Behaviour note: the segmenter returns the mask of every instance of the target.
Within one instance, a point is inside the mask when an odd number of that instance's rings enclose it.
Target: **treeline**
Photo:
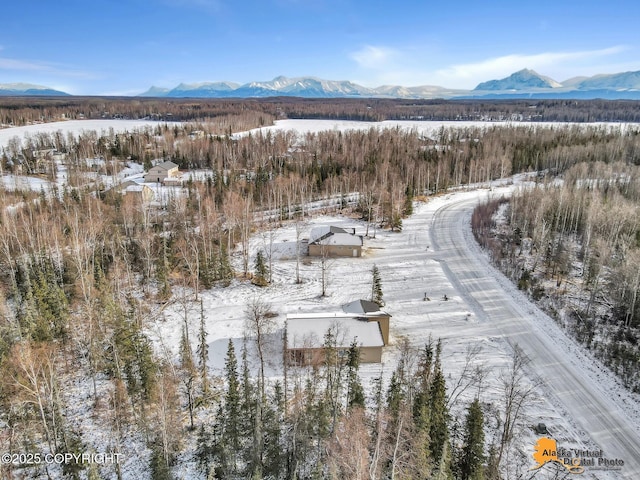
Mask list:
[[[247,371],[246,348],[239,363],[233,343],[229,342],[225,364],[225,383],[214,423],[199,427],[195,461],[203,478],[245,479],[250,478],[291,479],[295,478],[356,479],[412,478],[465,479],[496,479],[499,445],[492,445],[490,455],[485,446],[483,406],[476,396],[456,421],[450,413],[447,392],[440,362],[440,345],[427,344],[420,352],[406,347],[388,385],[378,377],[370,396],[366,395],[359,374],[359,353],[355,340],[343,359],[336,347],[337,330],[331,329],[325,336],[322,362],[306,372],[294,367],[285,374],[284,382],[275,382],[264,388]]]
[[[240,243],[243,257],[242,275],[249,273],[248,240],[259,219],[284,220],[305,214],[305,205],[314,200],[343,197],[358,191],[357,213],[368,222],[399,230],[414,197],[442,192],[452,186],[485,182],[532,169],[560,172],[580,162],[602,160],[638,163],[638,131],[590,127],[441,129],[434,138],[426,138],[413,131],[398,129],[318,133],[299,136],[290,131],[232,138],[211,133],[208,124],[161,125],[128,134],[86,132],[75,138],[57,133],[12,140],[3,152],[3,169],[10,170],[21,154],[26,161],[31,151],[51,147],[66,153],[66,186],[52,185],[50,193],[0,191],[3,210],[1,219],[4,250],[0,263],[9,296],[14,294],[21,262],[54,252],[60,266],[78,264],[70,260],[75,247],[70,225],[83,225],[105,244],[91,243],[83,274],[92,273],[98,258],[107,278],[109,263],[125,262],[131,285],[138,274],[143,286],[156,284],[158,276],[205,287],[231,277],[229,254]],[[106,187],[103,179],[115,176],[135,159],[149,167],[153,158],[172,160],[180,166],[186,178],[185,193],[165,199],[163,209],[144,209],[118,191]],[[55,180],[60,163],[51,157],[24,163],[23,173],[44,174]],[[75,274],[64,277],[66,294],[78,290]],[[20,199],[30,200],[9,214],[5,207]],[[192,136],[193,129],[202,130],[203,135]],[[198,175],[190,176],[191,169],[199,169]],[[253,212],[270,212],[266,217]]]
[[[492,253],[493,258],[521,289],[530,293],[534,299],[539,300],[578,339],[614,370],[631,390],[640,391],[640,248],[640,217],[637,212],[640,201],[640,167],[629,162],[604,163],[600,161],[576,163],[564,173],[561,181],[552,181],[517,191],[508,202],[506,214],[507,227],[497,234],[491,218],[499,202],[479,208],[474,215],[474,230]],[[622,145],[617,160],[627,158]],[[607,156],[613,161],[617,157],[611,154]]]
[[[276,111],[271,108],[265,108],[252,99],[242,100],[158,99],[103,97],[53,97],[49,98],[31,97],[2,97],[0,101],[0,123],[2,127],[11,126],[19,126],[68,120],[93,119],[143,119],[188,122],[221,120],[229,124],[218,133],[225,134],[273,124]]]
[[[96,119],[105,118],[150,119],[182,121],[205,121],[225,116],[251,116],[257,123],[248,128],[272,124],[274,119],[291,118],[315,118],[369,121],[396,120],[500,121],[567,122],[640,122],[640,112],[637,101],[613,100],[435,100],[365,98],[309,99],[290,97],[278,97],[259,99],[185,99],[163,98],[75,97],[42,98],[37,97],[2,97],[0,101],[0,124],[16,126],[67,119]]]

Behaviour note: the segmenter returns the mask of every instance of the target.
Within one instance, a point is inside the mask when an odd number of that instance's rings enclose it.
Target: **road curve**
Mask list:
[[[604,457],[624,459],[625,464],[619,472],[620,478],[640,479],[640,435],[635,424],[621,408],[613,392],[606,392],[593,373],[581,367],[580,352],[567,351],[564,332],[514,288],[505,289],[504,278],[496,273],[474,243],[471,233],[469,220],[473,208],[478,202],[477,198],[454,201],[442,207],[435,213],[431,229],[431,240],[436,254],[453,284],[484,325],[490,334],[503,337],[512,345],[518,344],[531,361],[531,368],[537,374],[556,404],[563,406],[577,424],[604,452]]]

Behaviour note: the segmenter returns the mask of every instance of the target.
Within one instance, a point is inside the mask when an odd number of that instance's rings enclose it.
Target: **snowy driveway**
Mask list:
[[[479,198],[462,197],[436,210],[431,229],[432,246],[449,279],[478,319],[480,329],[489,336],[500,336],[512,345],[518,344],[531,360],[531,370],[542,383],[542,388],[552,403],[561,407],[584,433],[604,451],[604,457],[624,459],[625,464],[619,473],[629,479],[640,479],[640,437],[637,420],[625,408],[625,404],[632,405],[629,394],[620,388],[610,376],[582,354],[579,349],[560,329],[553,321],[533,305],[510,283],[490,266],[471,235],[469,219],[472,210]]]

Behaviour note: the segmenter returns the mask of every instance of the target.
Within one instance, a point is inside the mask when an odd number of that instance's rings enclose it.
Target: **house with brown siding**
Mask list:
[[[359,257],[362,255],[363,237],[355,234],[355,229],[351,228],[347,229],[334,226],[326,226],[314,227],[310,232],[308,244],[308,252],[309,256],[329,257]]]
[[[360,349],[360,362],[365,363],[381,363],[382,349],[385,343],[378,323],[369,321],[357,315],[341,312],[321,313],[291,314],[287,315],[286,326],[285,360],[291,365],[319,365],[325,360],[325,339],[329,331],[333,338],[332,344],[337,350],[339,356],[345,356],[354,340]]]

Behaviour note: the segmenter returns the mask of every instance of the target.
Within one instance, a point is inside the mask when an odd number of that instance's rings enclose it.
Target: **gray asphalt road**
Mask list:
[[[478,200],[455,201],[443,207],[435,214],[431,231],[432,245],[452,283],[485,325],[487,332],[497,336],[502,336],[511,344],[518,344],[531,361],[531,366],[545,386],[545,390],[572,416],[575,422],[604,452],[604,457],[621,459],[626,463],[619,473],[621,478],[640,479],[640,436],[633,423],[621,408],[615,392],[605,391],[596,378],[580,366],[580,352],[575,353],[566,348],[567,342],[560,341],[565,334],[555,325],[548,321],[541,323],[540,318],[542,313],[523,297],[518,298],[518,292],[508,291],[475,248],[471,243],[469,220],[471,211]]]

